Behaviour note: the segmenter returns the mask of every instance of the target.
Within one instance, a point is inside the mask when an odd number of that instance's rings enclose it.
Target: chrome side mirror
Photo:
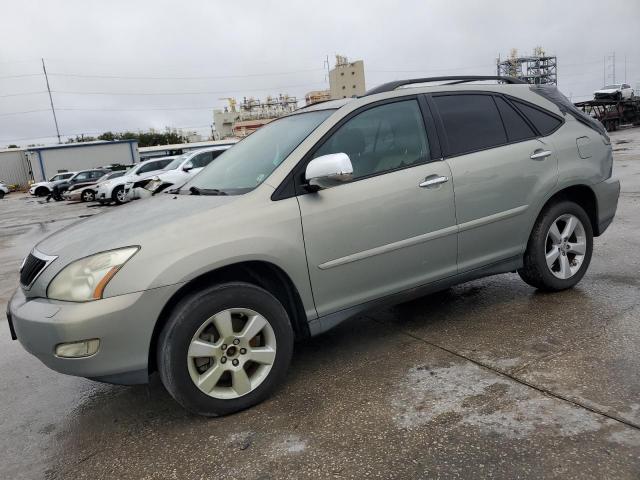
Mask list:
[[[348,155],[344,153],[336,153],[320,156],[310,161],[306,168],[305,174],[305,178],[309,186],[316,191],[320,189],[327,188],[346,182],[351,181],[353,177],[353,167]]]

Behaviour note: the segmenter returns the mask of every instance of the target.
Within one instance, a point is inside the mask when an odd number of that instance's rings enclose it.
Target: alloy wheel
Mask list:
[[[123,203],[126,201],[126,194],[124,190],[125,189],[119,189],[116,194],[117,200]]]
[[[552,223],[547,234],[545,254],[548,268],[555,277],[566,280],[570,278],[578,272],[584,260],[587,248],[587,240],[585,230],[583,224],[575,215],[569,214],[563,214]]]
[[[205,394],[218,399],[234,399],[245,395],[256,389],[269,375],[276,357],[276,339],[274,331],[267,319],[255,311],[245,308],[232,308],[217,313],[205,321],[192,337],[187,354],[187,363],[190,376],[195,385]]]

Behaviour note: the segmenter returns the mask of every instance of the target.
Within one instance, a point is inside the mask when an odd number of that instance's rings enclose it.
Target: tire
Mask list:
[[[41,197],[47,196],[51,193],[50,192],[46,187],[37,187],[34,193],[36,195],[34,196]]]
[[[112,193],[112,199],[117,205],[121,205],[122,204],[126,201],[124,197],[125,192],[124,191],[124,185],[123,187],[122,185],[115,188]]]
[[[286,310],[276,298],[264,289],[247,283],[235,282],[213,286],[192,294],[181,300],[174,309],[162,330],[156,346],[159,375],[165,387],[175,400],[192,413],[205,416],[220,416],[243,410],[261,402],[270,396],[284,379],[292,356],[294,335]],[[266,320],[266,325],[243,339],[242,334],[249,321],[243,324],[243,313],[254,316],[255,326]],[[266,352],[269,356],[260,361],[269,363],[256,363],[248,360]],[[233,325],[226,335],[220,335],[218,325]],[[193,350],[193,341],[206,346],[206,350]],[[190,353],[205,353],[212,355],[190,357]],[[242,382],[242,378],[249,378],[249,384]],[[207,371],[214,374],[206,377]],[[240,342],[235,348],[234,341]],[[264,351],[258,352],[260,346]]]
[[[84,202],[91,202],[95,200],[95,193],[93,190],[87,189],[82,192],[81,197],[81,201]]]
[[[553,292],[572,288],[581,280],[589,266],[593,249],[593,232],[590,220],[583,208],[571,201],[563,200],[545,207],[537,219],[529,239],[524,256],[523,268],[519,269],[518,273],[523,280],[530,285],[541,290]],[[568,228],[571,219],[576,220],[574,229]],[[557,229],[552,231],[554,224]],[[570,234],[566,236],[568,229]]]
[[[2,190],[0,190],[0,199],[3,199],[5,195],[5,192]]]

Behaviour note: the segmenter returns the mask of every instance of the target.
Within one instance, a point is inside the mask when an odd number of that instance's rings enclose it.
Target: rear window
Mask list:
[[[525,115],[540,133],[543,136],[549,135],[561,125],[562,121],[556,117],[539,109],[518,101],[516,100],[512,100],[513,103],[520,112]]]
[[[527,123],[521,115],[501,97],[494,97],[504,124],[509,142],[514,142],[537,137],[534,131]]]
[[[507,143],[507,139],[503,124],[493,99],[490,95],[462,94],[458,95],[446,95],[433,97],[446,131],[450,156],[493,147]]]

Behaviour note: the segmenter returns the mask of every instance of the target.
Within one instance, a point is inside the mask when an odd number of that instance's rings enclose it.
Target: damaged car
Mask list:
[[[122,204],[128,201],[128,196],[126,190],[126,185],[143,179],[149,178],[159,173],[177,158],[177,156],[165,157],[147,160],[141,162],[129,170],[126,171],[125,175],[100,183],[96,191],[96,195],[95,199],[100,203],[114,203],[118,205]]]
[[[62,194],[63,199],[69,201],[93,202],[96,198],[96,193],[101,183],[120,177],[126,174],[126,171],[122,170],[118,171],[113,171],[106,174],[99,178],[85,182],[72,185]]]
[[[190,151],[174,159],[162,172],[150,178],[128,183],[125,187],[130,200],[142,198],[146,198],[154,194],[174,186],[181,186],[198,173],[232,145],[223,145]]]
[[[621,83],[623,84],[614,84],[605,86],[601,89],[594,92],[594,99],[599,100],[618,100],[616,101],[632,99],[634,95],[634,91],[629,84]]]

